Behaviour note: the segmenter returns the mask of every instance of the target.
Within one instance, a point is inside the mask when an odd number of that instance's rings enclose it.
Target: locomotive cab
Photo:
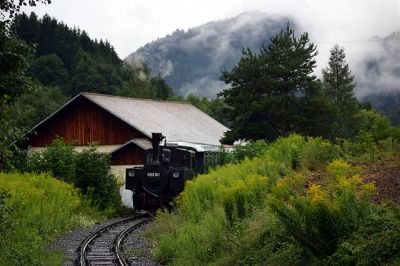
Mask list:
[[[160,146],[160,141],[165,138],[161,133],[152,133],[152,149],[146,152],[146,160],[143,167],[135,167],[126,169],[126,189],[133,190],[133,204],[135,209],[140,210],[155,210],[161,207],[166,207],[172,200],[176,196],[183,190],[186,180],[193,178],[194,174],[193,166],[195,163],[195,155],[193,151],[182,149],[176,145],[170,146]]]

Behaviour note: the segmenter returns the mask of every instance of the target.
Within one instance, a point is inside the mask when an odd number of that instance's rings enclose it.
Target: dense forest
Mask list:
[[[28,63],[27,74],[32,80],[35,88],[28,94],[21,95],[10,105],[4,107],[3,114],[9,121],[19,127],[30,128],[80,92],[92,92],[139,98],[188,101],[223,122],[221,111],[222,102],[218,100],[212,100],[191,95],[185,98],[175,96],[172,88],[158,75],[154,75],[146,65],[132,66],[125,63],[119,58],[113,47],[108,41],[99,40],[92,40],[85,31],[75,28],[71,28],[66,25],[47,15],[41,18],[32,12],[29,16],[25,13],[16,16],[10,30],[14,35],[28,44],[32,52]]]
[[[32,80],[34,87],[30,94],[20,95],[8,108],[4,108],[3,113],[5,117],[9,117],[16,126],[30,128],[77,94],[84,91],[140,98],[166,99],[173,96],[173,90],[158,76],[152,76],[149,69],[144,66],[140,68],[133,68],[126,65],[117,55],[111,44],[107,41],[90,39],[86,32],[79,29],[71,28],[59,21],[46,15],[39,19],[34,12],[29,15],[23,14],[17,15],[10,29],[13,34],[28,45],[33,52],[28,63],[27,74]]]

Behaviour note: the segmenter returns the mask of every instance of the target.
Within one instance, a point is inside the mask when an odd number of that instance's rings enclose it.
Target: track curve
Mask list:
[[[125,236],[139,226],[149,221],[151,217],[147,214],[146,214],[136,216],[127,218],[106,226],[92,234],[83,241],[79,248],[80,252],[78,265],[86,266],[87,265],[130,265],[127,261],[120,250],[121,243]]]

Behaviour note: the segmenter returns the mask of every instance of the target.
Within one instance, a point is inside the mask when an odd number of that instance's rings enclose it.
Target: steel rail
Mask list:
[[[84,266],[88,265],[86,255],[89,246],[95,238],[99,237],[99,236],[113,227],[129,222],[149,217],[149,214],[143,214],[135,216],[126,218],[118,221],[109,225],[105,226],[88,236],[81,244],[79,248],[79,259],[78,264],[82,266]],[[145,220],[133,225],[127,228],[132,228],[132,230],[141,224],[145,221],[147,222],[150,219],[145,219]],[[119,250],[114,246],[116,254]],[[121,261],[117,254],[118,261],[120,263],[122,262]],[[114,244],[117,243],[114,240]],[[120,264],[123,265],[127,265],[125,264]]]
[[[127,228],[118,235],[115,245],[114,245],[117,258],[119,263],[124,266],[129,266],[130,264],[123,255],[121,249],[121,244],[123,240],[130,232],[134,230],[138,227],[146,223],[151,220],[149,217],[148,219],[144,219],[136,224],[133,225]]]

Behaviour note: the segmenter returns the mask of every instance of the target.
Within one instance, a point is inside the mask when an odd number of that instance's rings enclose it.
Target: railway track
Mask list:
[[[104,227],[101,229],[95,232],[85,239],[80,246],[79,250],[80,250],[78,265],[84,266],[89,265],[129,265],[129,262],[124,257],[121,251],[121,244],[123,240],[129,233],[150,220],[150,215],[145,214],[124,219]]]

